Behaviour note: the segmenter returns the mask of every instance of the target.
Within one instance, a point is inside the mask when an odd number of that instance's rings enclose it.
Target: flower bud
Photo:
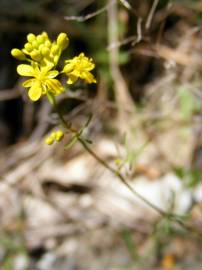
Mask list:
[[[57,132],[56,130],[56,135],[55,139],[56,141],[60,141],[64,136],[64,132],[62,130],[58,130]]]
[[[44,35],[39,35],[36,37],[38,45],[42,44],[45,40],[46,39],[42,36]]]
[[[27,35],[27,38],[28,42],[32,43],[36,38],[37,37],[33,34],[31,33]]]
[[[46,40],[45,42],[45,46],[49,48],[51,47],[51,43],[50,40]]]
[[[48,34],[46,32],[42,32],[41,36],[42,35],[45,41],[46,40],[48,39]]]
[[[30,55],[32,59],[36,61],[40,61],[42,57],[39,51],[37,50],[35,50],[31,52]]]
[[[61,46],[62,51],[63,50],[68,46],[69,42],[69,40],[66,34],[64,33],[60,33],[58,37],[57,38],[57,43],[60,48]]]
[[[35,39],[32,43],[33,48],[37,49],[39,45],[37,41]]]
[[[55,55],[53,59],[54,64],[56,65],[57,64],[59,59],[59,55]]]
[[[22,51],[18,49],[12,49],[11,54],[12,56],[19,60],[25,60],[26,58],[26,57]]]
[[[54,141],[50,136],[45,139],[45,143],[48,145],[52,145]]]
[[[32,43],[27,43],[24,45],[24,49],[25,48],[27,52],[31,52],[33,49],[32,45],[30,44]]]
[[[38,48],[41,52],[44,47],[45,47],[44,44],[40,44]]]
[[[44,46],[41,50],[42,55],[45,56],[49,56],[50,52],[49,48],[48,48]]]
[[[59,51],[59,46],[57,44],[53,44],[55,45],[52,45],[51,51],[53,55],[56,55]]]
[[[54,130],[50,135],[49,137],[53,140],[57,139],[56,138],[56,132]]]

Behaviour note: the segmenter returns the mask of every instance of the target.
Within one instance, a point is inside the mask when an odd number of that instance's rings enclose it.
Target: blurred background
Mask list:
[[[202,39],[202,1],[198,0],[81,0],[0,0],[0,185],[0,270],[87,270],[182,269],[202,269],[201,247],[202,227]],[[132,187],[150,202],[167,212],[178,214],[179,223],[173,222],[168,216],[162,215],[137,198],[110,172],[104,168],[78,144],[65,151],[64,146],[70,139],[67,135],[60,144],[50,146],[44,145],[44,138],[58,123],[57,116],[46,98],[34,103],[28,99],[27,92],[22,86],[23,79],[16,74],[17,61],[9,54],[12,48],[23,48],[28,33],[40,34],[45,30],[53,41],[62,32],[67,33],[71,43],[62,55],[63,60],[71,58],[83,52],[94,59],[96,66],[94,73],[97,79],[97,84],[89,85],[79,81],[58,98],[59,107],[66,119],[79,129],[84,125],[90,113],[94,116],[85,131],[85,136],[93,142],[91,148],[105,161],[124,175]]]

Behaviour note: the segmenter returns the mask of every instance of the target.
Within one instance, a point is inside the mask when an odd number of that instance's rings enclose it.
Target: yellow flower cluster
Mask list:
[[[68,46],[69,42],[69,40],[66,34],[64,33],[59,34],[59,35],[56,41],[51,42],[46,32],[43,32],[42,34],[35,36],[35,35],[31,33],[27,35],[27,43],[25,43],[24,47],[22,50],[16,49],[11,50],[11,54],[15,57],[20,60],[26,60],[26,56],[32,58],[30,59],[40,64],[40,66],[49,66],[53,67],[57,65],[58,61],[63,50]]]
[[[72,59],[66,60],[62,71],[60,73],[56,68],[63,50],[65,50],[69,43],[69,39],[65,33],[60,33],[55,41],[51,41],[45,31],[37,36],[31,33],[27,35],[27,41],[24,46],[22,50],[14,48],[11,52],[12,56],[13,56],[19,60],[29,62],[29,64],[24,64],[18,65],[17,69],[18,75],[32,77],[23,83],[23,86],[29,89],[28,94],[29,98],[33,101],[37,101],[43,95],[50,94],[54,96],[61,94],[64,90],[64,88],[58,79],[54,79],[61,73],[66,74],[68,78],[67,83],[72,84],[76,82],[80,78],[84,80],[88,83],[96,83],[96,80],[91,72],[90,72],[95,66],[92,59],[90,59],[82,53]]]
[[[50,135],[46,137],[45,142],[47,145],[52,145],[56,140],[57,142],[61,141],[64,136],[64,132],[61,130],[57,130],[59,131],[55,131],[51,132],[51,133]]]

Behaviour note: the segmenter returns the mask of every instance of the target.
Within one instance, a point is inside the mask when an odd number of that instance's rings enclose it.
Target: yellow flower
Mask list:
[[[33,101],[37,101],[41,96],[48,93],[52,93],[53,95],[57,95],[63,92],[65,90],[64,89],[60,82],[56,79],[53,79],[60,73],[56,70],[50,70],[51,68],[50,66],[40,67],[39,68],[38,64],[33,62],[31,65],[23,64],[22,64],[17,67],[17,71],[19,75],[24,76],[33,77],[33,78],[26,80],[23,84],[24,87],[29,88],[28,94],[29,98]]]
[[[72,84],[76,82],[78,78],[84,79],[87,83],[96,83],[96,80],[92,73],[90,71],[94,69],[95,65],[92,59],[85,56],[84,53],[82,53],[78,56],[73,58],[74,59],[67,60],[65,61],[65,65],[63,71],[68,77],[67,84]]]

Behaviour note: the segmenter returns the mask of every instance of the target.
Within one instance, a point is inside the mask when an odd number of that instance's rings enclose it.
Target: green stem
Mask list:
[[[96,160],[117,177],[118,177],[121,182],[138,198],[161,215],[163,216],[167,216],[167,213],[161,209],[157,206],[152,203],[140,194],[132,187],[121,173],[117,170],[112,167],[95,153],[82,138],[78,136],[78,140],[85,150]],[[55,109],[64,128],[73,133],[76,133],[77,131],[71,128],[71,127],[66,121],[57,106],[56,101],[53,103]]]
[[[119,178],[120,181],[139,199],[158,213],[165,218],[169,218],[168,219],[173,221],[179,225],[186,230],[190,231],[201,238],[202,237],[202,233],[193,227],[186,224],[181,220],[179,216],[169,212],[167,212],[163,210],[157,206],[152,203],[136,191],[128,182],[122,174],[111,166],[101,158],[92,150],[86,142],[86,141],[81,138],[79,134],[78,136],[78,140],[85,150],[96,160],[101,164],[109,171]],[[70,132],[76,134],[78,133],[77,130],[73,129],[70,124],[68,124],[58,108],[55,98],[52,100],[54,101],[52,105],[53,105],[58,115],[62,125],[66,129]]]

